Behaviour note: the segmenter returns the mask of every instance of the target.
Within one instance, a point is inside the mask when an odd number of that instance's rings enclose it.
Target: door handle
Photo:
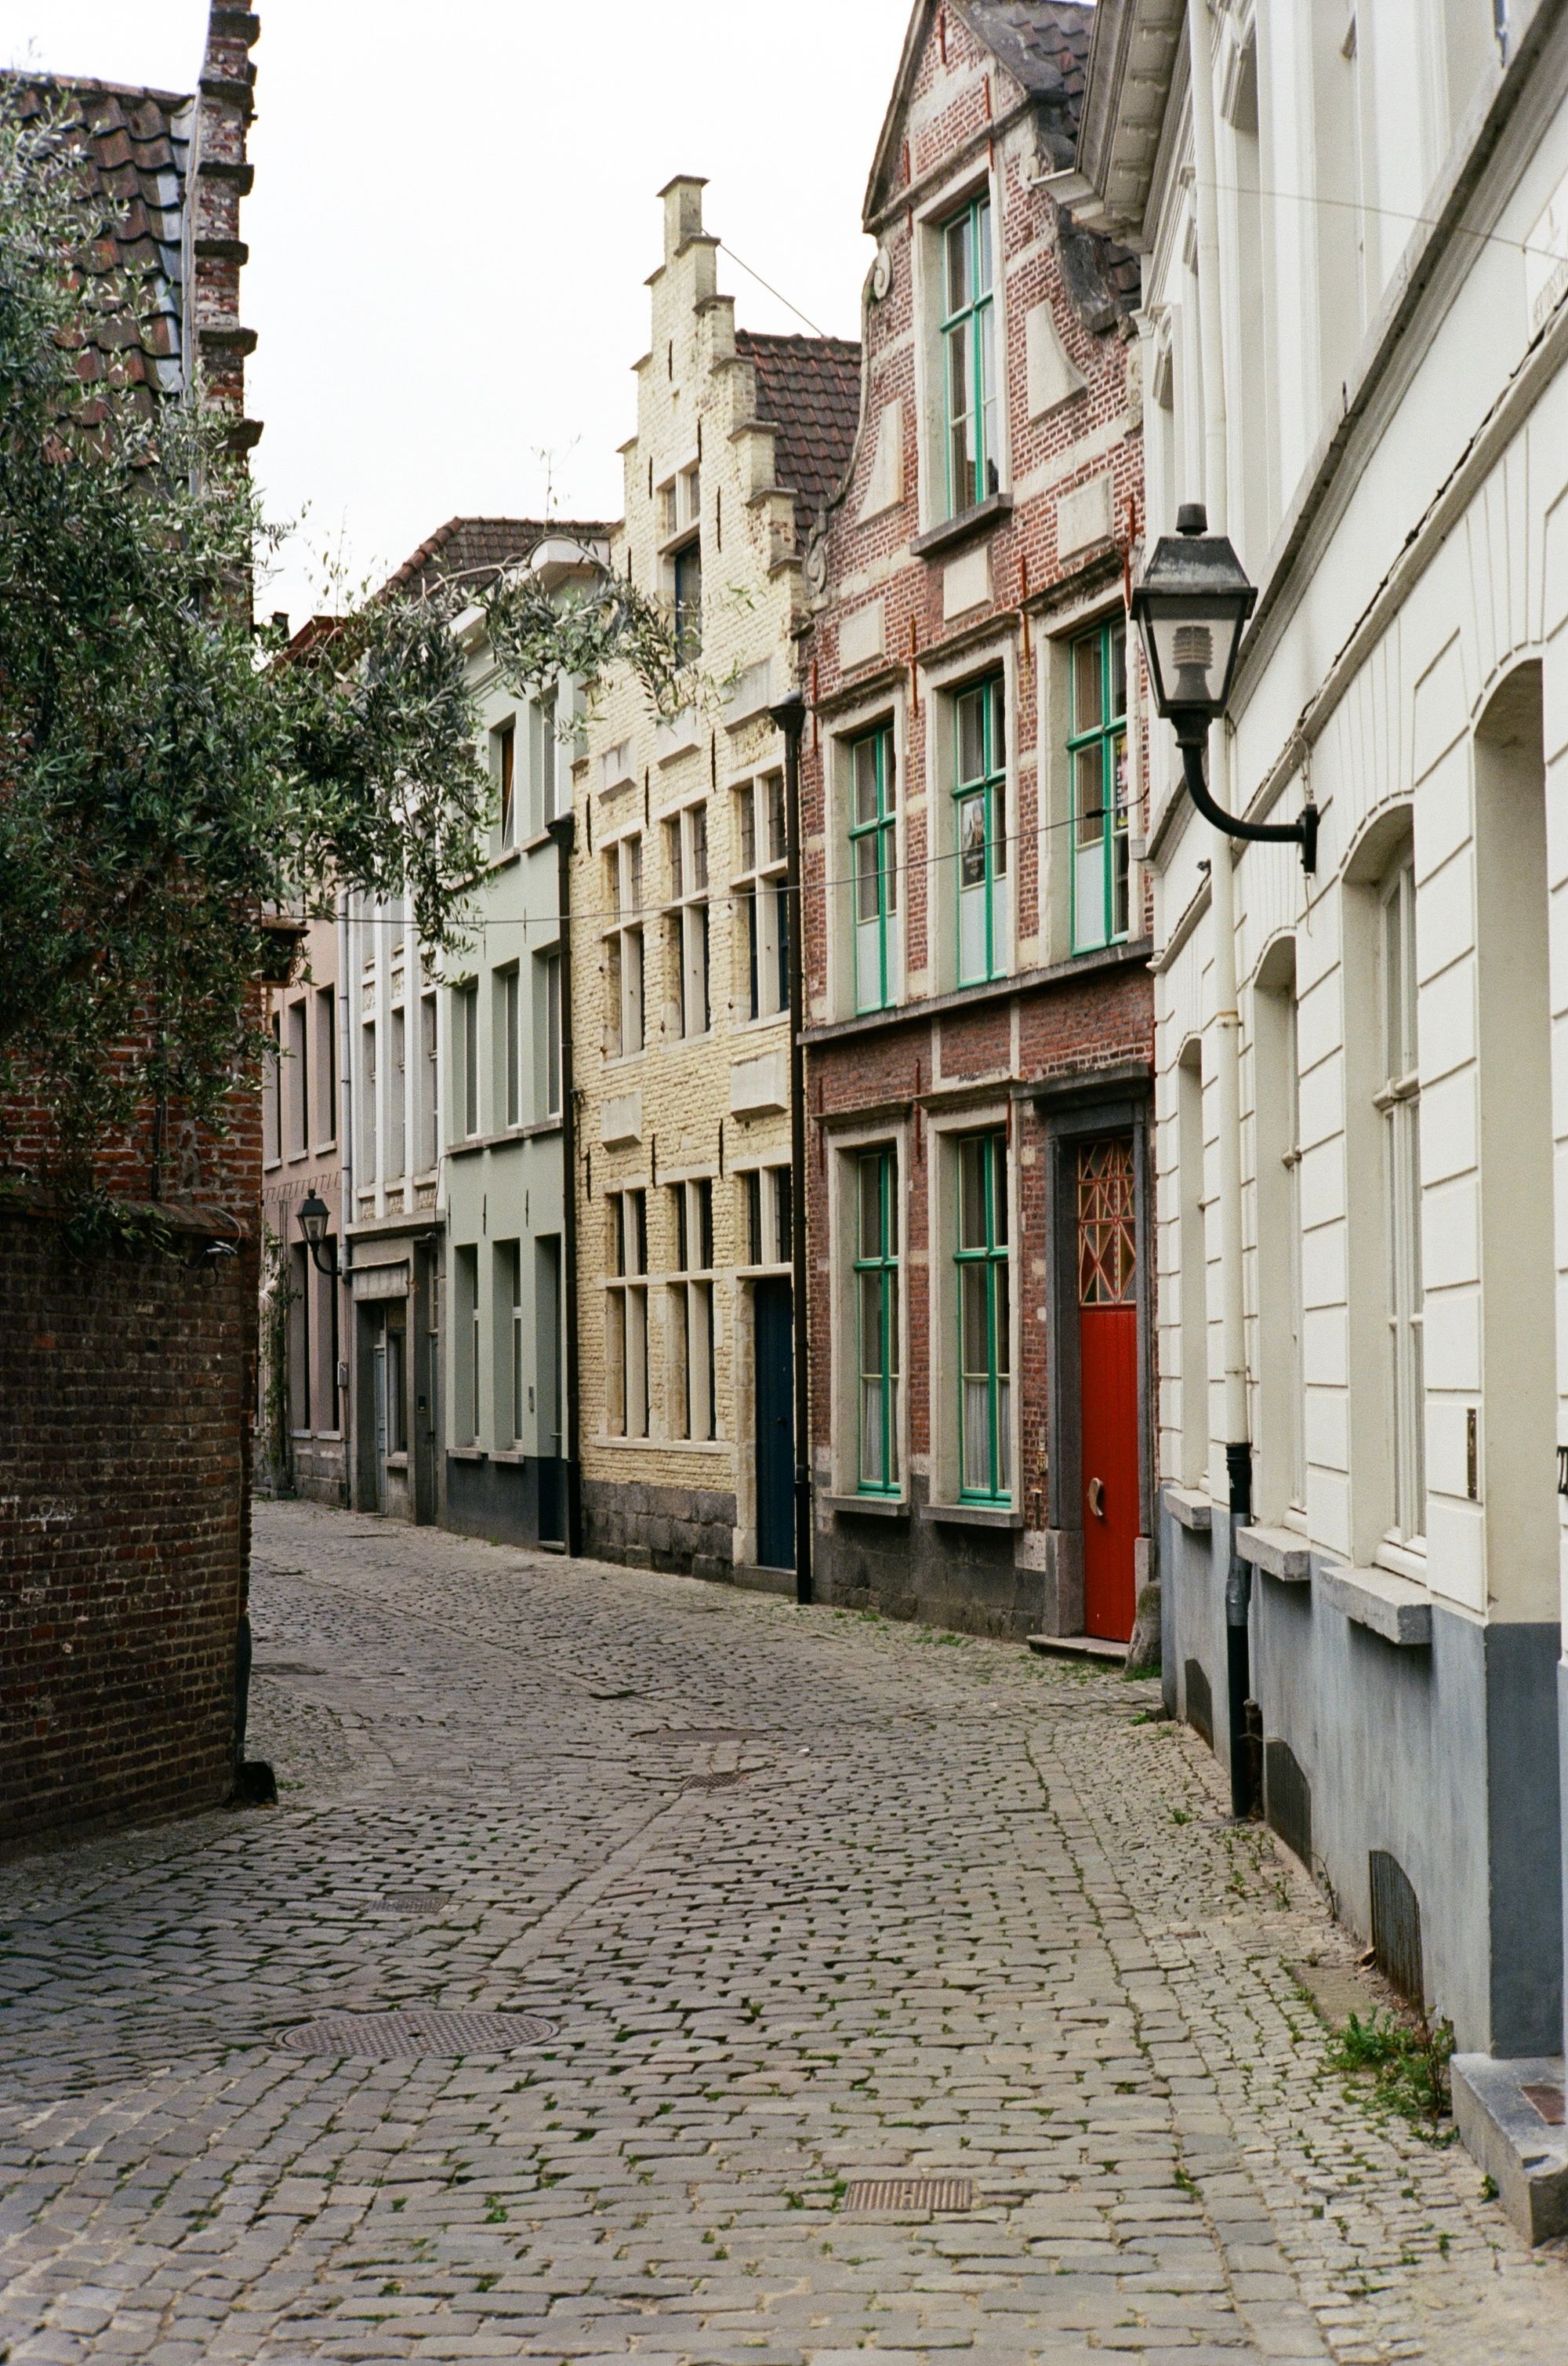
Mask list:
[[[1087,1492],[1090,1511],[1095,1518],[1104,1520],[1104,1483],[1098,1476],[1090,1480]]]

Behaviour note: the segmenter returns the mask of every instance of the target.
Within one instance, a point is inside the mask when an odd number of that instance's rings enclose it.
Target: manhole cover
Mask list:
[[[973,2185],[970,2180],[959,2177],[890,2176],[854,2180],[848,2183],[842,2206],[848,2212],[921,2211],[967,2212],[973,2207]]]
[[[555,2024],[535,2015],[457,2011],[415,2010],[378,2013],[329,2015],[284,2033],[283,2046],[297,2052],[377,2059],[504,2053],[542,2044],[555,2034]]]

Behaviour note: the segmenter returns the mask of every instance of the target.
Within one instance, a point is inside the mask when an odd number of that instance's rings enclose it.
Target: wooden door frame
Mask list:
[[[1138,1533],[1153,1554],[1153,1229],[1148,1162],[1151,1110],[1149,1074],[1143,1070],[1058,1079],[1029,1088],[1044,1138],[1047,1258],[1047,1521],[1059,1563],[1073,1566],[1081,1624],[1083,1513],[1079,1322],[1076,1154],[1084,1140],[1125,1132],[1132,1137],[1135,1193],[1135,1240],[1137,1267],[1137,1339]]]

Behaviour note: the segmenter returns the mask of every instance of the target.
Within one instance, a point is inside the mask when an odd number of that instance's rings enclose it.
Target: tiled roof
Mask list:
[[[802,525],[808,527],[836,492],[849,461],[859,411],[861,350],[857,341],[791,334],[766,335],[742,330],[735,333],[736,356],[751,364],[756,375],[757,419],[776,428],[776,482],[794,494]]]
[[[595,521],[454,517],[435,532],[389,577],[385,591],[408,591],[421,598],[447,585],[471,598],[488,588],[505,569],[522,561],[541,540],[554,535],[579,541],[603,539],[611,530],[606,523]]]
[[[977,36],[988,45],[1008,71],[1038,101],[1058,164],[1069,164],[1076,140],[1094,21],[1094,7],[1070,0],[958,0],[961,11]]]
[[[184,245],[194,100],[175,94],[84,81],[59,83],[48,78],[5,73],[0,82],[19,89],[22,118],[35,122],[51,109],[80,152],[83,213],[93,235],[82,256],[84,269],[103,278],[117,271],[149,278],[156,307],[138,325],[121,306],[106,305],[90,345],[78,358],[78,373],[88,387],[113,374],[123,384],[170,394],[183,388],[188,343],[185,316]]]

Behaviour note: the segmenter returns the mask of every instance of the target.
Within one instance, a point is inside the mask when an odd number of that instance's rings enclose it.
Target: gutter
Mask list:
[[[546,828],[557,849],[563,1172],[563,1234],[564,1299],[561,1383],[563,1405],[562,1453],[565,1465],[565,1540],[567,1556],[579,1557],[582,1548],[577,1256],[577,1214],[576,1190],[577,1124],[573,1053],[572,939],[569,895],[571,857],[575,836],[575,815],[570,811],[557,816]]]
[[[804,697],[798,687],[770,710],[771,718],[785,738],[786,778],[787,884],[790,897],[789,972],[790,1030],[790,1121],[792,1302],[794,1321],[795,1539],[797,1604],[812,1602],[812,1520],[810,1416],[806,1167],[804,1006],[800,787],[800,753],[805,721]]]

